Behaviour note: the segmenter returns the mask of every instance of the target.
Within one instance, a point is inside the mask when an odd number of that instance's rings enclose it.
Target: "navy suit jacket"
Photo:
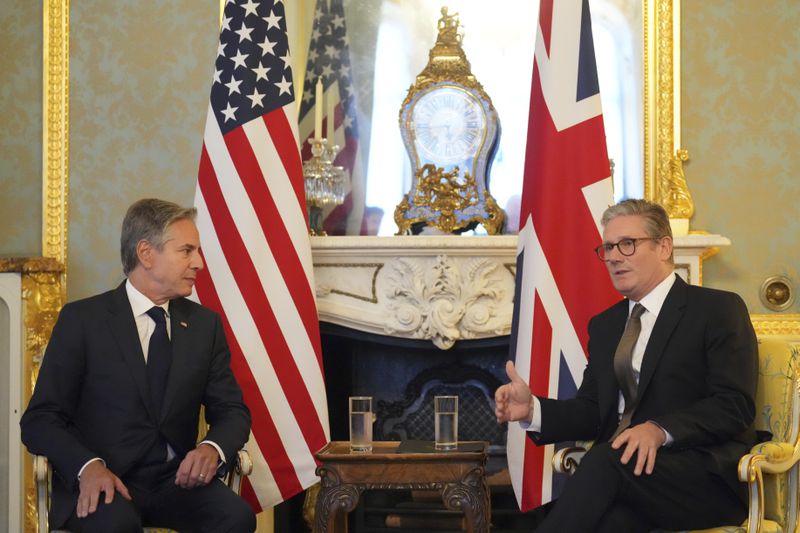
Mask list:
[[[115,290],[65,305],[53,330],[30,403],[21,420],[22,440],[31,453],[47,456],[55,471],[50,518],[56,528],[64,523],[75,508],[78,494],[77,474],[85,463],[96,456],[102,458],[110,470],[122,479],[136,466],[162,434],[180,459],[197,445],[200,406],[205,406],[205,417],[210,426],[206,439],[219,445],[229,462],[249,438],[250,416],[230,367],[230,355],[219,315],[204,307],[183,297],[170,301],[172,361],[160,417],[156,418],[147,388],[146,365],[124,282]]]
[[[758,362],[756,337],[744,302],[734,293],[688,285],[679,276],[666,297],[644,353],[637,393],[638,403],[632,419],[632,425],[654,420],[674,437],[673,449],[699,449],[709,460],[702,466],[725,479],[741,496],[745,495],[745,486],[737,480],[737,461],[755,444],[754,419]],[[531,435],[538,444],[572,440],[609,440],[618,423],[619,387],[613,369],[613,358],[628,317],[629,300],[623,300],[589,321],[589,360],[576,399],[561,401],[541,398],[542,433]]]

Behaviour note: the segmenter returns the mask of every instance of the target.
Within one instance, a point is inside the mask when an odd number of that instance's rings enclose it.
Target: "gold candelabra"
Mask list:
[[[309,231],[311,235],[318,236],[327,235],[322,226],[323,211],[326,207],[330,207],[342,204],[346,193],[346,175],[343,167],[334,165],[333,161],[340,148],[327,140],[314,138],[309,140],[311,147],[312,157],[303,164],[303,168],[306,198],[309,211]]]

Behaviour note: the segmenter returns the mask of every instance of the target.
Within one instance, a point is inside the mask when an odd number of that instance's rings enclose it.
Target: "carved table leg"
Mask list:
[[[463,512],[466,520],[467,530],[472,533],[488,533],[490,521],[490,499],[483,468],[479,467],[472,470],[465,475],[460,482],[446,484],[442,492],[443,501],[446,507],[451,510],[459,510]]]
[[[314,533],[322,533],[329,532],[344,533],[347,524],[346,519],[341,521],[345,526],[343,531],[337,531],[335,525],[337,517],[346,517],[346,514],[354,510],[358,503],[361,490],[354,485],[342,484],[337,472],[333,469],[329,469],[323,466],[318,468],[316,472],[321,478],[321,486],[316,505]]]

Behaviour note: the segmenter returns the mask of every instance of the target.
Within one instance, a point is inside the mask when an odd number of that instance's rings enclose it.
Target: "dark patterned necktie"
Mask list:
[[[151,398],[156,414],[160,417],[161,407],[171,363],[172,347],[167,333],[165,312],[162,307],[156,306],[146,312],[156,323],[155,329],[149,341],[147,365],[147,377]]]
[[[636,399],[638,387],[632,364],[633,352],[641,330],[641,316],[646,310],[642,305],[637,303],[632,310],[626,324],[624,332],[619,342],[614,358],[614,370],[625,404],[624,410],[618,426],[616,430],[610,439],[612,441],[631,424],[632,414],[636,406]]]

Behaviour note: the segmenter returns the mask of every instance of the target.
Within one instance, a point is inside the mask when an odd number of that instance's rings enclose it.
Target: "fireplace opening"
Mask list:
[[[491,493],[493,532],[530,531],[537,521],[536,513],[523,514],[518,511],[508,475],[505,456],[506,425],[497,424],[494,415],[494,392],[499,385],[506,382],[505,363],[508,358],[509,336],[460,341],[448,350],[441,350],[428,341],[377,335],[323,322],[321,326],[322,342],[331,434],[332,440],[349,440],[347,397],[353,395],[372,396],[376,418],[373,430],[373,440],[399,441],[409,439],[434,440],[433,396],[459,395],[459,440],[485,440],[490,442],[487,475]],[[357,508],[349,517],[349,530],[355,533],[409,531],[463,531],[462,513],[445,510],[438,495],[417,491],[387,491],[371,490],[364,493]]]

